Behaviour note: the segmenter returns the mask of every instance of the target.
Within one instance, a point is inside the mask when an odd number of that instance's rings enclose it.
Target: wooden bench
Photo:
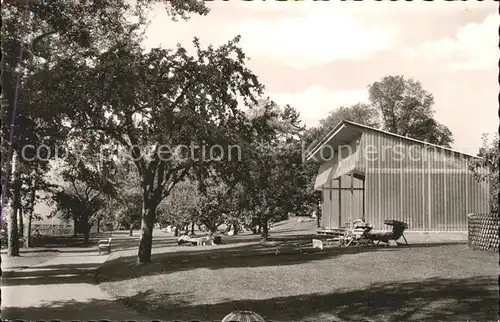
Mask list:
[[[110,237],[109,239],[99,240],[98,244],[99,254],[101,254],[101,249],[107,249],[109,255],[110,251],[111,253],[111,248],[112,238]]]

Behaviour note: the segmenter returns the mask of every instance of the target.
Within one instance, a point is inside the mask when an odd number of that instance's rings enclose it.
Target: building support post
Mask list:
[[[362,220],[365,221],[366,221],[365,210],[365,180],[365,176],[362,181],[362,200],[363,198],[362,207]]]
[[[342,204],[342,192],[341,187],[342,189],[342,184],[341,175],[338,180],[339,182],[339,194],[338,192],[339,200],[339,211],[338,218],[339,228],[343,227],[342,226],[342,218],[341,214]]]

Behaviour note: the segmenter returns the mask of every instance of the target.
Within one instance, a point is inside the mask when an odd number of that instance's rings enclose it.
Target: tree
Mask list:
[[[118,224],[124,227],[129,230],[129,236],[133,236],[133,229],[140,229],[142,196],[141,196],[140,192],[135,191],[133,192],[124,193],[120,199],[115,202],[117,207],[116,219]]]
[[[330,130],[339,123],[343,120],[350,121],[365,125],[376,128],[380,127],[379,113],[376,109],[369,105],[364,103],[359,103],[349,106],[340,106],[338,109],[332,110],[328,116],[320,121],[320,127],[326,128]]]
[[[327,136],[330,131],[343,120],[350,121],[376,128],[380,128],[379,112],[375,108],[368,104],[362,103],[358,103],[350,106],[341,106],[333,110],[323,119],[321,119],[318,126],[307,129],[302,137],[306,150],[304,151],[304,155],[318,144],[323,138]],[[313,171],[315,176],[317,174]]]
[[[478,156],[482,158],[473,160],[470,165],[470,169],[472,172],[475,179],[480,182],[488,182],[490,185],[490,204],[491,212],[498,214],[499,212],[499,196],[500,186],[498,178],[499,178],[499,161],[500,163],[499,154],[499,137],[497,132],[491,142],[491,144],[487,134],[483,134],[482,142],[482,146],[479,151]],[[483,171],[486,168],[488,172]]]
[[[251,225],[252,216],[250,212],[248,211],[251,198],[246,192],[245,189],[244,182],[239,182],[232,190],[227,197],[227,206],[225,219],[227,226],[227,231],[233,230],[234,235],[237,235],[242,228],[243,227],[255,227]]]
[[[89,3],[54,1],[23,1],[7,0],[2,2],[2,87],[3,91],[1,116],[2,120],[2,160],[1,164],[2,176],[2,210],[8,209],[11,226],[9,238],[9,256],[16,256],[20,253],[17,235],[17,217],[21,210],[21,183],[23,175],[20,168],[22,162],[21,151],[27,144],[42,144],[50,140],[55,129],[63,128],[60,124],[61,118],[54,117],[58,113],[48,104],[39,104],[37,97],[44,96],[40,92],[40,83],[35,82],[43,72],[43,66],[49,63],[52,52],[48,51],[49,38],[54,41],[50,44],[59,50],[59,53],[65,53],[76,47],[88,47],[90,21],[82,22],[84,17],[90,20],[103,15],[94,5],[93,10],[81,10],[86,4],[88,9],[93,7]],[[60,47],[63,43],[71,46]],[[10,199],[10,207],[5,207]],[[84,50],[75,50],[78,54]],[[79,23],[82,28],[77,28]],[[17,162],[12,162],[15,157]]]
[[[61,166],[60,176],[65,181],[60,190],[54,194],[53,199],[56,206],[56,212],[61,214],[66,219],[72,219],[74,223],[74,236],[78,233],[83,233],[85,238],[84,242],[88,243],[90,234],[90,230],[95,221],[99,211],[105,208],[106,204],[105,195],[111,195],[115,194],[115,189],[114,184],[109,178],[109,174],[106,168],[107,164],[93,164],[81,154],[78,159],[75,155],[71,154],[68,158],[67,163]]]
[[[379,81],[375,82],[369,86],[369,98],[371,103],[381,114],[383,121],[383,129],[393,133],[408,137],[447,147],[450,147],[453,142],[452,133],[447,127],[437,122],[434,118],[433,113],[434,98],[432,94],[424,90],[420,82],[403,76],[386,76]]]
[[[66,70],[65,76],[73,80],[67,90],[76,97],[65,100],[81,107],[71,116],[73,126],[86,133],[93,132],[102,133],[107,139],[116,143],[132,157],[140,175],[143,200],[141,231],[138,258],[139,263],[149,263],[151,259],[152,231],[156,216],[156,208],[163,199],[169,195],[175,185],[185,177],[192,167],[207,168],[219,161],[219,157],[226,157],[235,131],[246,126],[244,115],[238,108],[237,98],[242,97],[246,102],[253,101],[262,88],[256,77],[245,66],[245,55],[237,45],[238,38],[217,49],[210,47],[203,49],[195,38],[196,55],[191,57],[180,45],[175,51],[156,49],[144,53],[138,44],[122,43],[101,55],[93,67],[74,64]],[[201,146],[208,146],[207,150],[195,151]],[[213,151],[214,144],[221,148]],[[187,151],[186,147],[191,147],[191,151]]]
[[[250,178],[243,185],[247,200],[243,200],[242,205],[246,206],[245,213],[250,226],[260,226],[263,241],[268,239],[268,226],[270,222],[287,218],[289,212],[302,211],[305,191],[306,181],[302,175],[303,168],[299,137],[304,128],[300,125],[299,115],[296,110],[289,106],[280,107],[269,99],[260,101],[259,104],[249,116],[253,126],[256,130],[257,140],[249,144],[248,155],[244,163]]]
[[[158,207],[158,212],[159,222],[163,225],[171,225],[176,228],[175,233],[176,237],[178,235],[178,231],[189,224],[195,223],[199,221],[199,216],[201,209],[201,196],[195,184],[189,180],[183,180],[174,187],[168,197],[162,201]]]
[[[134,229],[139,229],[141,220],[142,196],[140,187],[137,184],[139,177],[134,165],[129,162],[123,163],[119,163],[115,162],[113,177],[114,194],[110,195],[107,205],[107,210],[114,218],[116,224],[129,230],[129,235],[132,236]]]
[[[39,162],[34,161],[32,162],[27,162],[23,164],[24,167],[21,172],[22,174],[21,179],[22,185],[21,190],[20,221],[27,219],[27,225],[25,225],[24,242],[25,247],[30,247],[31,243],[31,235],[32,221],[38,219],[42,218],[34,212],[36,204],[41,200],[45,200],[50,199],[50,194],[58,187],[49,181],[46,174],[48,170],[46,168],[48,164],[43,165]],[[18,228],[21,234],[21,227]],[[42,195],[38,194],[39,191]]]
[[[220,180],[213,178],[207,182],[207,188],[200,191],[200,208],[198,218],[199,222],[207,228],[212,234],[218,231],[219,226],[227,222],[229,212],[232,210],[231,199],[231,195],[234,189],[234,186],[229,186]]]
[[[150,6],[156,0],[146,0],[128,1],[124,0],[102,1],[78,1],[4,0],[2,4],[2,87],[3,91],[1,116],[3,125],[2,130],[2,202],[4,215],[7,198],[11,198],[7,190],[11,177],[17,177],[16,168],[12,169],[12,152],[23,145],[15,143],[19,138],[30,137],[31,128],[25,128],[26,120],[36,125],[37,129],[46,129],[43,121],[40,125],[39,120],[50,121],[61,125],[54,127],[64,129],[64,120],[58,102],[66,97],[67,90],[52,86],[31,90],[27,88],[24,80],[34,73],[45,76],[54,74],[53,66],[69,61],[88,62],[121,39],[137,33],[141,26],[145,25],[145,16]],[[172,18],[179,17],[185,18],[187,12],[205,14],[209,11],[201,1],[191,0],[184,1],[176,0],[165,2],[166,8]],[[43,104],[37,105],[38,109],[26,108],[24,98],[29,97],[26,93],[36,95]],[[10,255],[16,255],[17,239],[9,237],[13,250]],[[11,223],[19,209],[14,209],[10,213]],[[41,141],[31,141],[36,147]],[[14,208],[20,203],[12,202]],[[44,135],[40,137],[46,138],[51,136]],[[19,199],[19,195],[12,198]]]
[[[22,148],[29,144],[37,147],[52,141],[56,138],[55,134],[62,134],[58,137],[64,137],[64,122],[57,104],[51,104],[51,98],[55,101],[64,97],[64,92],[55,93],[53,88],[44,87],[44,77],[52,72],[50,68],[62,60],[69,59],[81,61],[90,59],[108,46],[113,40],[137,29],[143,20],[145,9],[152,1],[138,0],[134,6],[126,1],[78,1],[4,0],[2,4],[2,87],[3,91],[1,108],[2,130],[2,158],[1,162],[2,178],[2,206],[4,215],[7,203],[13,206],[8,211],[11,224],[17,223],[16,215],[21,212],[19,182],[24,174],[17,168],[23,160],[20,156]],[[205,12],[201,5],[192,1],[182,3],[173,0],[170,5],[175,16],[187,9],[191,9]],[[9,238],[9,256],[18,256],[18,240],[14,233]],[[131,24],[127,18],[138,17],[139,23]],[[12,163],[13,157],[18,158],[18,162]],[[15,232],[18,228],[12,227],[11,232]],[[15,182],[11,185],[11,176]]]

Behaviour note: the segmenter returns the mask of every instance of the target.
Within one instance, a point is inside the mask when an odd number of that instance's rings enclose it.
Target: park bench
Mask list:
[[[112,238],[108,238],[110,239],[99,240],[98,244],[99,254],[101,254],[101,249],[107,249],[109,255],[110,251],[111,253],[111,248]]]

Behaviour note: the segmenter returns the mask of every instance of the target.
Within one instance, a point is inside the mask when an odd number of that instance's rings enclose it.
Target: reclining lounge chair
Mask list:
[[[409,226],[405,223],[400,221],[392,220],[386,220],[383,222],[387,225],[392,226],[392,231],[372,232],[368,233],[369,238],[373,241],[378,241],[377,244],[381,242],[385,243],[388,245],[391,240],[395,241],[398,245],[400,244],[396,242],[402,237],[407,245],[408,243],[404,235],[404,231]]]

